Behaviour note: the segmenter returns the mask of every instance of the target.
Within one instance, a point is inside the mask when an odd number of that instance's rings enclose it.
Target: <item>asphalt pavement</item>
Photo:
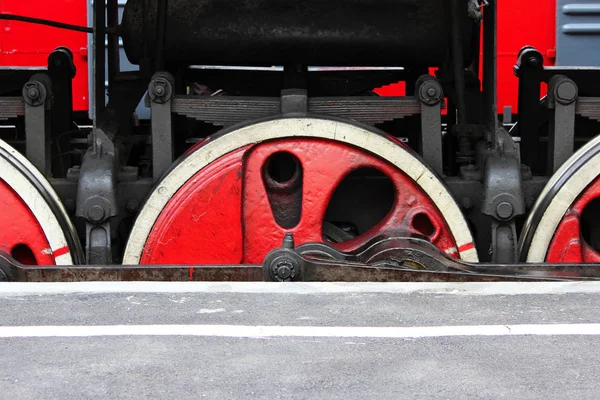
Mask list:
[[[99,283],[47,284],[1,283],[0,294],[0,399],[128,398],[217,399],[263,398],[325,399],[459,399],[463,398],[558,399],[600,399],[600,283],[333,284],[209,283]]]

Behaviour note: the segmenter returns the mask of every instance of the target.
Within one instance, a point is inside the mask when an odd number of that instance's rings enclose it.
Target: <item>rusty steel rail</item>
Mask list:
[[[234,265],[196,266],[179,265],[125,266],[118,265],[104,266],[28,266],[20,264],[6,254],[0,252],[0,280],[27,282],[70,282],[93,281],[263,281],[263,275],[261,265]]]
[[[499,264],[460,264],[463,270],[449,269],[444,271],[405,267],[383,263],[379,265],[354,265],[347,263],[338,263],[328,260],[320,260],[316,262],[311,260],[305,264],[303,281],[377,282],[486,282],[519,281],[525,282],[540,281],[593,281],[600,280],[600,266],[591,265],[526,264],[505,265]]]
[[[549,281],[600,280],[600,266],[588,264],[518,264],[510,265],[488,264],[469,264],[459,263],[463,271],[452,268],[444,271],[415,268],[383,262],[376,265],[371,265],[335,260],[305,259],[301,280],[312,282],[322,281],[353,282],[449,282]],[[0,252],[0,281],[39,282],[124,281],[263,281],[264,266],[258,265],[222,265],[200,266],[172,265],[130,266],[31,266],[21,265],[5,254]]]

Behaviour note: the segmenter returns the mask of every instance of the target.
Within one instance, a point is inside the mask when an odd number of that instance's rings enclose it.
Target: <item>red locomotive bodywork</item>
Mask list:
[[[506,0],[498,3],[497,59],[498,69],[498,109],[500,113],[507,106],[511,106],[515,113],[517,109],[518,80],[513,73],[513,67],[517,59],[519,51],[525,46],[530,45],[541,51],[545,58],[545,65],[553,65],[556,57],[555,47],[556,43],[556,0],[537,2],[525,2],[514,0]],[[404,95],[404,83],[397,83],[378,89],[377,93],[381,95]]]
[[[517,79],[511,72],[519,51],[525,45],[531,45],[543,52],[547,65],[553,65],[556,54],[555,48],[556,38],[556,2],[552,0],[541,2],[522,2],[515,0],[506,0],[498,4],[498,104],[500,113],[505,106],[512,106],[515,113],[517,104]],[[66,46],[72,50],[78,72],[73,84],[74,98],[74,109],[80,111],[88,109],[88,66],[87,62],[88,44],[86,34],[73,32],[37,25],[33,30],[31,25],[18,22],[2,21],[0,66],[41,66],[46,65],[48,54],[57,47]],[[56,0],[51,2],[44,0],[0,0],[0,6],[3,13],[18,14],[54,20],[79,25],[87,25],[87,0]],[[381,95],[404,95],[404,83],[397,83],[376,90]]]
[[[77,74],[73,82],[73,105],[75,111],[83,111],[89,109],[88,86],[88,46],[87,35],[83,33],[68,31],[45,26],[12,21],[0,21],[2,28],[0,32],[0,41],[1,45],[0,60],[0,66],[46,66],[49,54],[58,47],[63,46],[71,49],[77,70]],[[56,0],[52,1],[42,0],[0,0],[0,11],[6,14],[25,15],[31,17],[41,18],[79,25],[87,25],[87,0]]]

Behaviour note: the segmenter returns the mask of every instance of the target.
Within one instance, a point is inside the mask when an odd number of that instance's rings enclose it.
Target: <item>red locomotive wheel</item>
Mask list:
[[[555,263],[568,262],[577,263],[586,262],[600,263],[600,227],[598,223],[600,216],[600,137],[596,137],[573,155],[555,174],[542,192],[524,227],[520,245],[521,249],[521,259],[530,262],[550,262]]]
[[[4,142],[0,141],[0,251],[11,256],[22,264],[31,265],[67,265],[81,262],[83,258],[77,236],[56,194],[41,174],[22,156]]]
[[[55,265],[55,256],[60,256],[62,252],[67,250],[66,247],[53,254],[52,251],[41,226],[34,215],[16,192],[4,181],[0,179],[0,208],[2,211],[0,214],[0,225],[2,228],[0,231],[0,250],[10,255],[22,264],[29,265]]]
[[[600,208],[598,202],[600,199],[600,179],[596,178],[594,182],[589,186],[569,208],[560,222],[548,249],[546,257],[546,262],[571,262],[575,263],[588,262],[600,262],[600,253],[597,251],[599,242],[596,236],[599,213]]]
[[[313,118],[274,120],[253,125],[210,139],[186,156],[157,187],[138,217],[125,253],[124,264],[220,264],[261,263],[269,251],[280,246],[286,232],[292,232],[297,245],[309,242],[329,242],[342,251],[354,250],[366,239],[385,231],[403,230],[427,236],[433,244],[451,256],[477,260],[468,228],[457,206],[438,180],[409,150],[381,135],[347,123]]]

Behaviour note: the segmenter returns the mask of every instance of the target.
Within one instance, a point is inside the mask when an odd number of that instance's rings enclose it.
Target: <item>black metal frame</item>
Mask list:
[[[572,155],[576,147],[576,125],[586,119],[594,120],[600,123],[600,85],[597,80],[600,75],[600,67],[543,67],[544,58],[538,50],[532,47],[525,47],[520,53],[514,71],[519,80],[519,121],[517,127],[521,140],[521,151],[523,163],[531,167],[533,172],[539,174],[552,174],[566,159]],[[548,138],[548,147],[546,157],[540,158],[545,153],[538,151],[544,135]],[[540,102],[540,94],[542,83],[548,84],[548,95]],[[546,125],[550,126],[545,135],[542,127]],[[595,125],[600,129],[600,124]]]
[[[117,276],[130,278],[160,276],[182,279],[187,276],[232,278],[239,272],[244,277],[254,277],[255,266],[218,267],[224,271],[222,276],[212,267],[191,271],[190,267],[111,267],[113,255],[121,251],[112,247],[113,239],[120,234],[120,226],[134,217],[153,185],[171,166],[179,151],[174,131],[182,117],[222,127],[266,116],[290,113],[316,113],[357,119],[366,124],[380,125],[401,122],[408,127],[417,127],[418,134],[408,138],[429,166],[443,178],[475,229],[480,259],[497,263],[486,267],[486,271],[511,271],[530,267],[517,264],[517,224],[538,196],[549,176],[573,151],[575,139],[575,119],[581,116],[600,119],[599,83],[600,69],[562,68],[544,68],[542,55],[533,48],[526,48],[520,53],[515,72],[519,79],[519,119],[516,130],[509,134],[499,122],[496,101],[496,1],[490,1],[485,9],[483,73],[483,92],[479,91],[478,56],[474,55],[472,65],[465,69],[462,64],[461,29],[457,12],[460,1],[449,2],[451,26],[449,63],[441,68],[437,77],[422,74],[426,69],[339,70],[325,69],[309,71],[305,66],[286,66],[283,71],[204,68],[170,71],[160,51],[165,40],[167,0],[158,0],[156,59],[142,58],[139,72],[120,72],[118,39],[113,33],[118,31],[118,0],[94,1],[93,129],[80,168],[65,169],[70,160],[59,150],[69,148],[70,142],[60,135],[71,129],[73,64],[68,51],[61,49],[51,55],[47,79],[39,74],[23,85],[23,100],[0,99],[0,104],[22,104],[27,134],[27,157],[48,177],[69,211],[76,217],[85,240],[87,264],[103,267],[40,268],[55,278],[61,270],[65,279]],[[136,166],[128,166],[123,144],[136,140],[130,116],[146,91],[153,116],[150,126],[152,168],[146,174]],[[182,91],[185,80],[205,79],[242,95],[226,97],[188,95]],[[363,95],[366,89],[405,79],[410,97],[380,98]],[[548,121],[548,157],[537,157],[541,128]],[[448,98],[448,132],[444,137],[441,126],[444,97]],[[18,276],[35,276],[34,270],[11,263]],[[540,103],[539,92],[542,81],[550,84],[549,97]],[[109,102],[105,104],[104,81],[108,74]],[[382,276],[372,268],[367,268],[372,279]],[[512,139],[515,132],[520,134],[520,146]],[[397,268],[393,269],[388,279],[397,279]],[[363,266],[359,275],[365,279]]]

